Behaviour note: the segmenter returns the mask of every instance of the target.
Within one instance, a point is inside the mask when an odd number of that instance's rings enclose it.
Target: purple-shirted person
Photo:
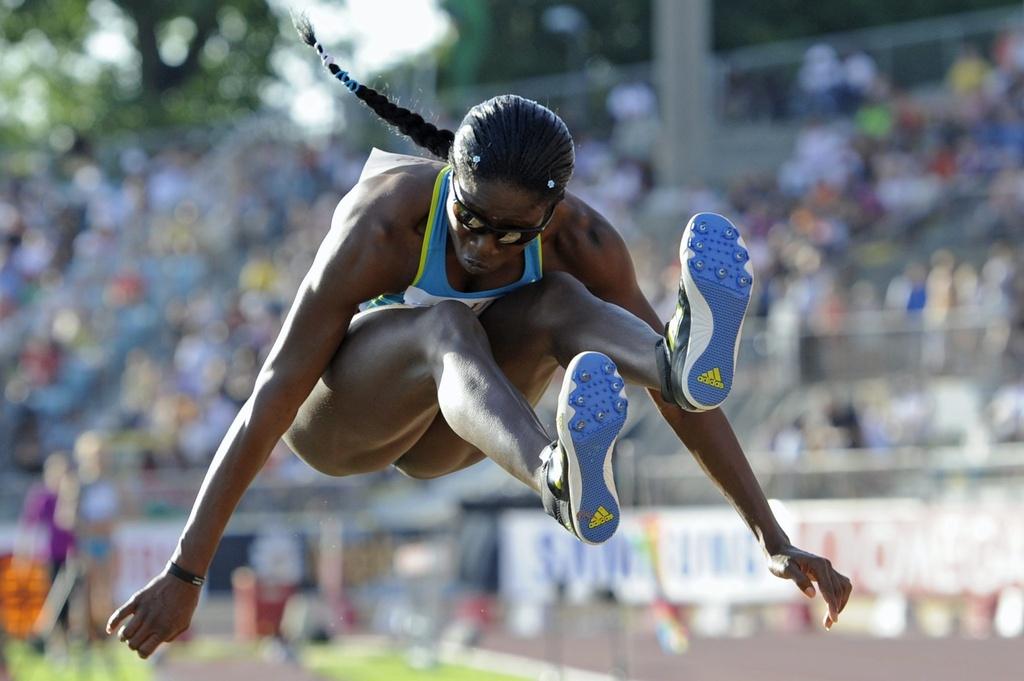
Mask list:
[[[74,528],[77,502],[77,482],[68,457],[62,453],[53,453],[44,462],[42,481],[32,486],[26,494],[22,516],[22,525],[26,535],[34,538],[30,556],[48,563],[51,579],[55,579],[75,550]],[[65,600],[57,619],[57,623],[66,640],[68,629],[68,604]]]

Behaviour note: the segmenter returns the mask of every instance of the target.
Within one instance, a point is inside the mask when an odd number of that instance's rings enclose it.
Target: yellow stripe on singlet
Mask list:
[[[425,270],[431,236],[436,222],[440,222],[435,217],[443,185],[443,180],[446,178],[451,166],[447,164],[439,173],[436,179],[433,191],[432,199],[423,238],[419,262],[418,269],[411,286],[417,285],[423,275]]]

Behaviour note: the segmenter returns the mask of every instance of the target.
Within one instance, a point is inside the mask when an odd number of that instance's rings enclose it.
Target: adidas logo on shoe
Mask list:
[[[718,367],[703,373],[698,376],[697,380],[701,383],[720,389],[724,389],[724,383],[721,376],[720,370]]]
[[[603,506],[599,506],[591,518],[588,525],[589,529],[593,529],[613,520],[616,517]]]
[[[556,421],[559,439],[542,453],[544,483],[539,486],[545,511],[584,543],[599,544],[608,540],[615,532],[619,523],[619,506],[612,473],[612,457],[616,439],[626,420],[627,406],[623,380],[612,360],[601,353],[589,351],[579,354],[568,364],[559,397]]]
[[[725,217],[711,213],[697,213],[688,223],[680,243],[681,274],[676,311],[666,328],[664,340],[657,355],[662,375],[662,396],[687,411],[703,411],[720,406],[730,393],[735,379],[737,358],[744,316],[751,296],[752,274],[749,254],[737,228]]]

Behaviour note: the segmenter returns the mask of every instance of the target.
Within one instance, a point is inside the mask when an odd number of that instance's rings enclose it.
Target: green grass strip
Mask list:
[[[341,681],[482,681],[526,681],[528,677],[499,674],[461,666],[442,664],[426,669],[413,669],[403,654],[378,650],[366,651],[348,649],[342,645],[312,647],[305,650],[303,657],[306,667],[312,672]]]
[[[152,677],[148,665],[124,645],[95,645],[87,648],[73,643],[68,651],[56,660],[40,654],[25,642],[11,641],[4,647],[10,676],[14,679],[36,681],[81,681],[90,680],[117,681],[121,679],[135,681],[150,681]]]

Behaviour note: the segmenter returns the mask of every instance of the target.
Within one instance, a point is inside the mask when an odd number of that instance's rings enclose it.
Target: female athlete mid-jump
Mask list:
[[[107,626],[144,659],[189,626],[206,572],[233,510],[281,437],[311,467],[331,476],[353,475],[394,466],[413,478],[434,478],[489,458],[539,494],[546,511],[584,543],[602,543],[615,532],[620,514],[609,457],[628,410],[622,379],[647,388],[666,420],[751,528],[769,557],[770,570],[813,597],[815,580],[829,608],[823,624],[831,628],[850,595],[851,583],[825,559],[795,548],[777,523],[720,405],[731,389],[741,327],[752,284],[747,252],[735,226],[717,214],[694,215],[683,232],[680,253],[683,267],[676,314],[665,327],[638,287],[630,255],[619,233],[596,211],[566,190],[574,165],[574,143],[563,121],[548,108],[514,95],[499,96],[471,108],[456,132],[439,129],[341,71],[317,40],[308,20],[300,18],[296,27],[333,75],[383,119],[444,162],[373,151],[357,185],[339,202],[333,220],[248,398],[218,448],[168,567],[113,614]],[[532,410],[558,366],[566,367],[553,438]]]

